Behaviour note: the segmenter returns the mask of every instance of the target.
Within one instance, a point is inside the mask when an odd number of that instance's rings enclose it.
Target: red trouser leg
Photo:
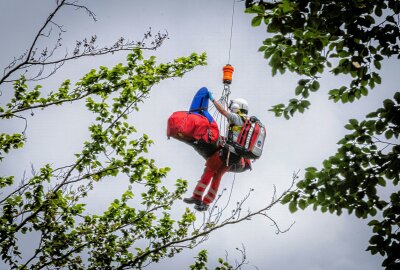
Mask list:
[[[205,204],[209,204],[212,203],[215,198],[217,194],[220,183],[223,175],[228,171],[229,167],[228,167],[223,164],[221,164],[221,165],[215,173],[211,182],[211,185],[206,196],[205,196],[203,201]]]
[[[214,175],[222,165],[222,162],[219,155],[219,151],[215,152],[212,156],[208,158],[205,164],[206,167],[201,178],[196,186],[194,190],[193,195],[194,198],[202,200],[203,195],[206,189]]]
[[[195,188],[193,193],[193,197],[197,199],[202,200],[203,195],[205,190],[210,182],[214,174],[214,171],[209,169],[210,168],[206,167],[201,178]]]

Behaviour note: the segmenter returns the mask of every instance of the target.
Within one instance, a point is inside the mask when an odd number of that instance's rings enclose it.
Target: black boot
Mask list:
[[[196,206],[199,205],[203,204],[201,203],[203,202],[199,199],[192,197],[188,198],[184,198],[183,201],[188,204],[196,204]]]
[[[199,205],[196,204],[194,207],[195,210],[200,211],[207,211],[209,207],[209,205],[207,204],[202,203]]]

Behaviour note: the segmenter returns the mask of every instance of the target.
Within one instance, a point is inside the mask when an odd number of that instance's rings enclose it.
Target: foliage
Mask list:
[[[223,213],[227,205],[222,208],[213,205],[198,226],[194,213],[187,208],[178,220],[173,219],[171,208],[176,200],[181,199],[187,188],[187,181],[180,179],[176,180],[176,189],[171,192],[162,183],[170,168],[156,168],[154,160],[145,157],[151,142],[147,135],[136,136],[136,130],[129,122],[128,116],[138,110],[140,103],[144,102],[154,85],[168,78],[180,77],[200,65],[205,65],[206,55],[193,54],[188,57],[181,57],[170,63],[157,64],[154,56],[144,60],[141,49],[137,49],[127,56],[127,64],[118,64],[112,68],[103,67],[89,72],[73,86],[69,80],[64,81],[56,92],[46,94],[38,84],[31,89],[23,76],[13,84],[14,94],[1,110],[0,118],[4,121],[22,117],[23,113],[84,99],[88,110],[96,116],[95,122],[88,127],[91,139],[84,142],[82,152],[75,154],[76,159],[74,163],[57,167],[48,163],[17,184],[13,176],[0,176],[0,186],[3,192],[0,198],[2,214],[0,221],[0,251],[3,261],[12,268],[25,269],[59,268],[78,269],[122,269],[141,268],[167,257],[172,257],[186,248],[192,248],[207,240],[209,234],[226,226],[248,221],[253,217],[260,215],[270,220],[278,233],[283,233],[290,229],[280,230],[278,224],[266,213],[290,191],[291,187],[278,196],[275,192],[271,202],[257,211],[242,211],[251,191],[227,216]],[[92,214],[87,212],[84,200],[95,193],[96,182],[124,177],[131,183],[120,197],[113,200],[103,213]],[[12,149],[22,148],[26,138],[24,134],[4,134],[0,146],[3,156]],[[241,250],[242,260],[235,268],[225,260],[219,258],[217,269],[239,269],[246,261],[245,251]],[[27,237],[37,239],[35,251],[28,256],[25,250],[20,250]],[[201,251],[192,269],[205,269],[207,258],[206,251]],[[21,138],[18,144],[12,143],[11,137]]]
[[[311,93],[320,90],[319,78],[328,71],[335,75],[347,76],[349,83],[328,91],[329,98],[335,102],[350,103],[367,95],[376,85],[381,83],[380,71],[385,57],[400,57],[399,50],[400,31],[399,26],[400,2],[395,0],[321,1],[290,0],[272,1],[246,1],[246,12],[254,15],[251,26],[259,26],[264,23],[267,31],[270,35],[259,49],[269,61],[273,75],[289,71],[304,77],[299,80],[294,92],[300,98],[292,98],[287,105],[283,104],[274,105],[271,110],[277,116],[282,116],[289,120],[296,112],[303,112],[310,107],[309,97]],[[400,264],[400,241],[399,222],[400,216],[399,193],[391,188],[399,185],[400,154],[398,141],[400,118],[399,103],[400,95],[398,91],[394,96],[384,101],[384,106],[375,112],[368,114],[365,120],[359,122],[355,119],[351,119],[345,128],[355,131],[339,141],[339,148],[337,154],[323,161],[323,168],[319,170],[313,167],[307,168],[304,179],[298,183],[298,190],[292,192],[285,197],[283,202],[289,204],[289,209],[293,212],[299,208],[304,209],[311,204],[323,212],[330,211],[340,215],[344,208],[360,218],[378,216],[369,223],[373,231],[368,249],[373,254],[378,253],[385,257],[383,264],[387,269],[397,269]],[[393,193],[386,199],[382,194],[382,190]]]
[[[319,207],[322,212],[336,213],[341,216],[343,210],[347,210],[349,214],[353,213],[359,218],[375,217],[375,219],[369,222],[373,232],[368,249],[373,254],[379,253],[387,256],[383,265],[389,269],[397,267],[395,262],[399,259],[400,243],[400,232],[398,228],[400,220],[400,192],[395,191],[388,198],[387,194],[382,193],[382,188],[389,186],[398,186],[400,179],[399,171],[400,165],[400,144],[391,141],[392,138],[398,141],[400,133],[400,93],[396,93],[395,98],[396,103],[389,99],[385,100],[383,107],[368,115],[365,121],[359,122],[355,119],[350,120],[346,128],[353,131],[338,142],[340,146],[336,154],[323,161],[323,169],[311,167],[306,169],[305,178],[297,183],[298,190],[287,194],[282,202],[289,203],[290,211],[295,212],[299,208],[304,209],[311,204],[316,211]]]
[[[218,258],[218,260],[219,266],[215,267],[215,270],[235,270],[242,269],[243,266],[248,263],[246,260],[246,252],[244,246],[241,247],[243,248],[237,248],[235,249],[241,253],[241,260],[239,261],[235,260],[235,266],[231,265],[228,261],[227,255],[225,259],[221,258]],[[189,266],[189,270],[208,270],[207,266],[208,258],[208,254],[207,250],[202,250],[197,254],[199,255],[195,257],[196,259],[195,263]]]
[[[208,268],[206,266],[208,261],[207,250],[201,250],[196,258],[197,259],[195,263],[189,266],[190,270],[208,270]]]
[[[298,81],[295,93],[300,99],[292,99],[288,105],[280,104],[275,106],[272,110],[278,116],[282,115],[288,119],[297,111],[303,112],[310,104],[307,99],[311,93],[319,90],[318,76],[327,70],[336,75],[344,75],[352,77],[349,85],[332,89],[329,93],[329,98],[336,102],[340,101],[344,103],[351,102],[368,94],[368,88],[373,89],[376,85],[381,83],[381,78],[377,71],[379,71],[384,57],[399,56],[399,40],[400,36],[398,15],[400,11],[400,2],[393,0],[361,1],[331,1],[282,0],[271,3],[260,1],[253,1],[245,11],[256,16],[252,20],[252,26],[260,26],[264,21],[268,33],[273,33],[272,37],[266,38],[259,50],[269,62],[274,76],[278,72],[283,73],[287,70],[306,77]]]
[[[33,164],[31,176],[24,173],[21,181],[14,175],[0,175],[0,252],[3,264],[12,269],[122,269],[143,268],[164,258],[174,256],[186,248],[193,248],[207,240],[209,234],[226,226],[248,221],[255,216],[264,216],[276,229],[276,233],[283,233],[290,229],[281,230],[276,222],[268,215],[268,211],[290,191],[294,183],[280,195],[274,193],[271,202],[255,211],[242,210],[252,190],[226,214],[228,204],[221,208],[215,203],[208,212],[203,214],[203,221],[196,222],[196,216],[187,207],[181,215],[171,210],[174,203],[187,191],[187,181],[177,178],[173,192],[162,185],[170,168],[158,168],[147,153],[152,142],[146,134],[138,135],[129,118],[147,98],[154,86],[166,79],[181,77],[198,66],[206,65],[206,55],[194,53],[187,57],[180,57],[169,63],[157,64],[155,56],[143,58],[143,50],[156,50],[168,36],[165,34],[146,32],[142,41],[134,42],[121,38],[112,46],[96,46],[96,36],[77,42],[72,54],[67,48],[61,56],[56,51],[63,47],[61,36],[65,31],[62,25],[57,23],[56,16],[63,9],[69,7],[87,12],[88,16],[96,20],[94,13],[77,1],[57,0],[55,9],[47,18],[25,53],[15,58],[5,69],[0,81],[2,100],[0,106],[0,120],[4,123],[25,120],[25,129],[19,133],[9,134],[5,132],[0,132],[0,161],[4,162],[8,153],[24,147],[29,134],[27,114],[37,117],[35,111],[70,103],[79,106],[84,102],[87,110],[95,116],[93,123],[88,126],[89,139],[83,143],[82,150],[75,154],[74,163],[59,165],[54,160],[37,169]],[[90,71],[75,83],[67,79],[54,91],[49,91],[36,81],[45,81],[59,70],[64,63],[90,56],[98,56],[119,51],[129,51],[126,62],[118,64],[111,68],[103,66]],[[86,202],[96,195],[96,187],[100,181],[125,181],[128,186],[119,197],[115,195],[105,211],[99,209],[97,213],[89,212]],[[217,269],[240,269],[247,262],[244,249],[240,250],[242,260],[231,266],[226,259],[219,258]],[[207,269],[207,251],[201,251],[190,269]],[[45,45],[53,33],[58,34],[55,43],[49,48]],[[144,43],[153,36],[154,39],[149,46]]]
[[[188,234],[188,229],[195,219],[194,214],[187,210],[178,221],[171,219],[169,211],[174,201],[180,198],[186,190],[186,181],[176,180],[176,191],[170,192],[160,184],[169,169],[156,167],[154,161],[144,156],[152,142],[145,134],[133,139],[136,130],[128,121],[128,115],[138,109],[139,104],[146,99],[152,86],[167,78],[180,77],[197,66],[205,64],[205,54],[179,58],[171,63],[157,64],[154,56],[144,60],[141,50],[136,50],[127,56],[127,64],[119,64],[110,69],[101,66],[99,70],[92,70],[72,87],[68,79],[61,85],[57,92],[46,94],[40,91],[39,84],[30,90],[23,76],[14,83],[14,96],[2,109],[1,119],[15,118],[18,113],[60,104],[86,98],[86,108],[96,116],[96,121],[88,127],[91,139],[85,142],[82,151],[76,154],[76,161],[72,164],[56,168],[48,163],[18,185],[14,184],[14,176],[1,176],[0,181],[3,192],[0,202],[2,211],[0,222],[0,244],[2,259],[12,268],[26,269],[57,268],[67,266],[71,269],[96,269],[109,267],[119,269],[139,267],[149,261],[156,262],[166,256],[172,256],[183,248],[173,246],[175,241],[184,239]],[[132,185],[119,198],[114,200],[102,215],[89,214],[85,212],[85,204],[81,201],[90,194],[96,182],[106,178],[115,177],[121,178],[121,174],[127,176]],[[22,147],[24,135],[20,134],[2,134],[1,149],[3,154],[14,148]],[[24,234],[39,237],[34,253],[28,259],[20,249]],[[136,245],[142,239],[148,239],[149,245]],[[140,198],[136,207],[132,207],[135,196]],[[87,260],[81,254],[86,254]]]

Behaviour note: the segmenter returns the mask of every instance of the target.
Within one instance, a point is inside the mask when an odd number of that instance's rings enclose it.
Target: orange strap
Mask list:
[[[234,69],[232,65],[228,64],[223,67],[223,83],[226,84],[231,84],[232,80],[232,76]]]

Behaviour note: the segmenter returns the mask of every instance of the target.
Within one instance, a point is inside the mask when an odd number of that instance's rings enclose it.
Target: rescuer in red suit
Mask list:
[[[204,172],[194,190],[192,197],[183,199],[184,202],[190,204],[195,204],[194,208],[199,211],[206,211],[215,198],[219,187],[222,176],[234,166],[245,166],[245,163],[244,159],[236,154],[233,149],[226,144],[220,150],[216,152],[206,160]],[[209,98],[219,112],[228,119],[229,127],[227,133],[227,140],[236,141],[248,113],[248,105],[246,100],[239,98],[230,101],[229,110],[226,110],[218,101],[214,99],[212,93],[209,91]],[[209,185],[207,193],[204,193]],[[248,167],[249,163],[245,162]]]

